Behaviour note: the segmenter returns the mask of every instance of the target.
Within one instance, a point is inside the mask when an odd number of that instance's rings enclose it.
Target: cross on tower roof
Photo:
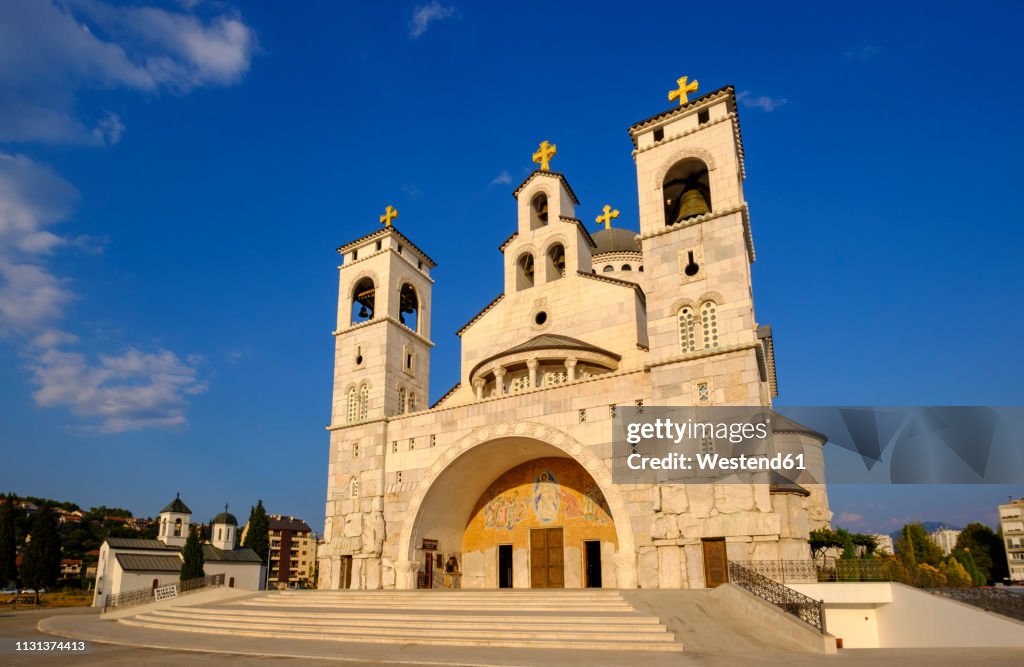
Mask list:
[[[392,219],[398,217],[398,211],[392,205],[388,205],[385,210],[385,214],[380,216],[380,223],[386,226],[386,228],[390,228],[392,225]]]
[[[611,229],[611,220],[619,217],[620,211],[614,209],[609,205],[605,204],[603,208],[603,214],[596,217],[596,222],[604,224],[606,229]]]
[[[557,153],[557,149],[556,145],[549,143],[546,139],[539,144],[539,148],[532,156],[532,161],[540,164],[540,171],[549,171],[549,163],[552,157]]]
[[[669,102],[678,98],[680,107],[688,102],[687,94],[691,92],[697,92],[698,88],[698,81],[696,80],[688,83],[688,76],[683,76],[677,80],[678,88],[673,90],[669,91],[668,96]]]

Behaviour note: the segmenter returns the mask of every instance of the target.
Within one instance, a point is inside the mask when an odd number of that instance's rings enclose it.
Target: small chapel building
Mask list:
[[[93,607],[104,607],[108,597],[135,590],[153,589],[178,582],[183,561],[182,551],[192,526],[190,522],[192,512],[177,495],[160,513],[157,539],[140,539],[108,537],[99,549]],[[211,520],[209,542],[202,545],[205,575],[209,576],[224,574],[224,586],[250,590],[262,590],[265,580],[265,567],[256,552],[247,547],[238,547],[238,523],[236,518],[225,509]]]
[[[432,405],[428,405],[434,260],[393,224],[398,212],[388,206],[380,229],[340,246],[338,309],[324,545],[319,552],[319,587],[328,589],[433,588],[698,588],[726,582],[728,561],[809,559],[808,533],[832,519],[824,484],[618,484],[613,481],[612,421],[618,411],[641,411],[648,406],[769,406],[778,392],[772,330],[755,316],[750,271],[755,255],[744,185],[744,156],[735,91],[731,85],[687,101],[696,83],[680,80],[679,105],[629,127],[639,195],[639,219],[629,224],[610,206],[581,206],[566,176],[549,168],[558,149],[545,141],[533,157],[540,166],[513,191],[518,213],[500,250],[503,289],[461,328],[461,380]],[[823,471],[823,436],[794,422],[777,420],[773,436],[776,444],[804,454],[810,466]],[[580,218],[598,213],[603,228],[592,233]]]

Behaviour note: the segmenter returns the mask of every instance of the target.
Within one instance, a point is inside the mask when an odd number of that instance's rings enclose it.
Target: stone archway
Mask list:
[[[409,505],[411,520],[403,523],[399,538],[396,567],[397,588],[415,588],[418,565],[417,547],[423,538],[439,539],[454,544],[460,542],[471,511],[487,487],[504,472],[522,463],[543,457],[559,457],[576,461],[592,479],[607,503],[615,528],[618,550],[614,559],[616,588],[636,588],[635,544],[627,506],[619,490],[612,482],[611,474],[605,463],[584,446],[563,432],[549,426],[532,422],[504,422],[475,429],[452,445],[426,471]]]

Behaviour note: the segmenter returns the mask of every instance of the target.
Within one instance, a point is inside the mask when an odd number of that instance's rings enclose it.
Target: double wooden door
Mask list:
[[[563,528],[530,529],[530,554],[531,588],[564,588],[564,565]]]

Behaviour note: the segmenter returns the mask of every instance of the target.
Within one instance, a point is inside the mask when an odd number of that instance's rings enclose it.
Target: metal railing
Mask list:
[[[801,620],[810,625],[823,634],[826,633],[825,611],[823,601],[817,601],[736,562],[728,562],[729,581]]]
[[[146,588],[133,590],[106,596],[104,603],[104,611],[115,608],[120,608],[148,603],[154,600],[155,588]],[[172,585],[176,586],[178,596],[186,595],[193,592],[204,589],[224,586],[225,574],[218,574],[186,580],[180,580]]]
[[[832,581],[893,581],[894,568],[887,561],[873,560],[858,560],[826,559],[821,561],[805,560],[773,560],[739,561],[740,566],[780,583],[808,583]]]
[[[989,587],[966,587],[962,588],[947,588],[925,589],[934,594],[945,597],[977,607],[981,609],[1019,620],[1024,621],[1024,594],[1020,594]]]

